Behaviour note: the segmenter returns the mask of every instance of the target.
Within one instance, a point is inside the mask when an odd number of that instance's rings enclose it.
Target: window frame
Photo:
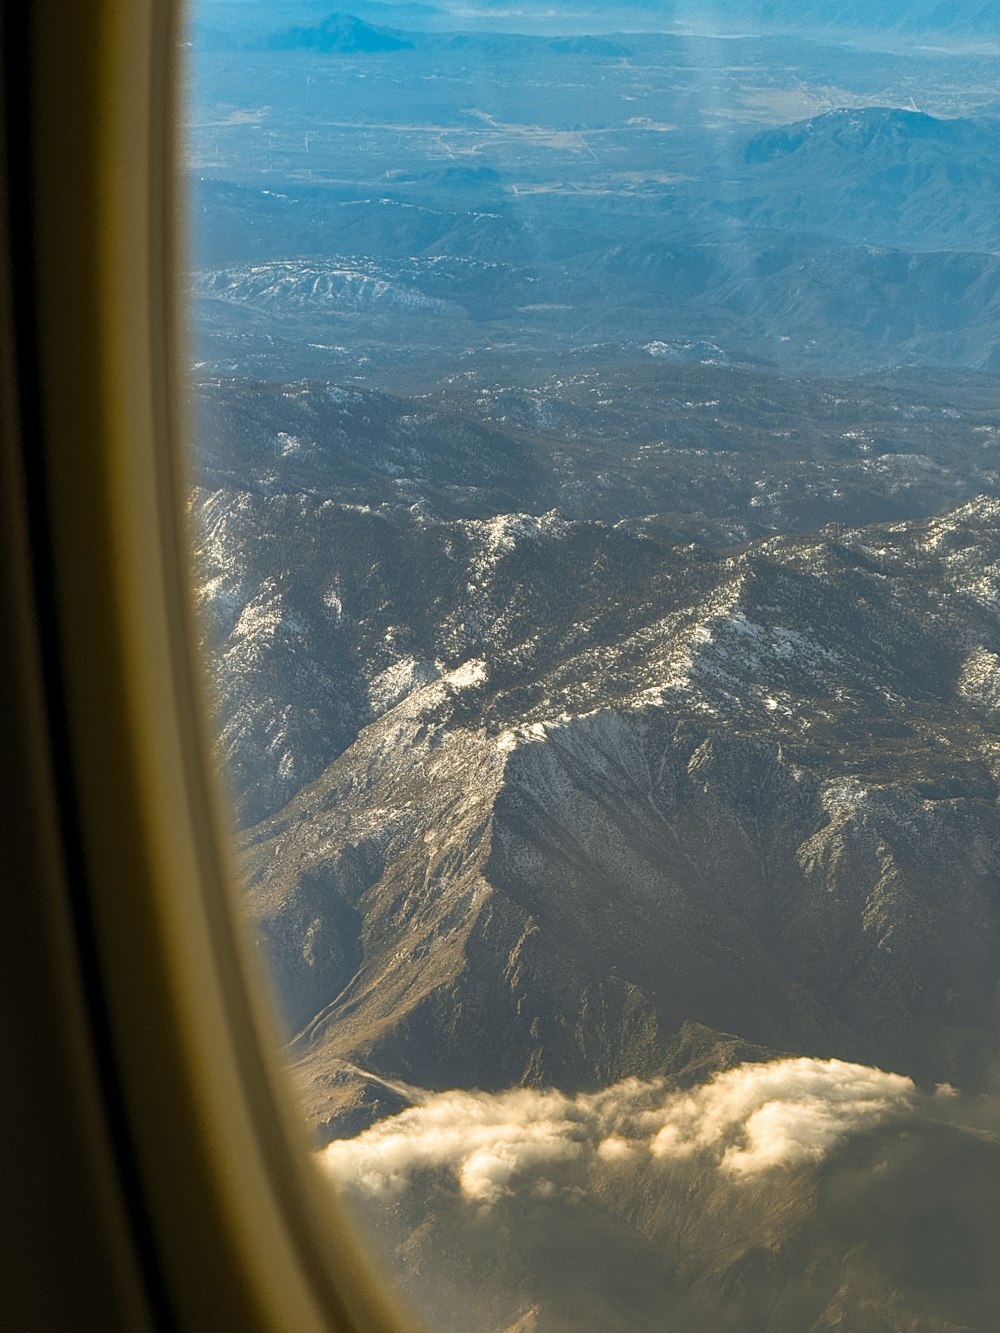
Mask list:
[[[383,1283],[317,1175],[279,1056],[280,1040],[244,929],[235,915],[229,817],[218,791],[191,602],[191,561],[183,511],[188,489],[179,277],[184,226],[178,168],[181,7],[166,0],[50,0],[35,6],[9,6],[2,21],[4,195],[1,221],[0,420],[3,430],[5,608],[10,614],[5,664],[17,689],[17,713],[2,771],[9,790],[19,786],[22,815],[2,828],[14,876],[3,908],[32,938],[6,977],[18,1134],[24,1152],[64,1159],[62,1171],[15,1162],[24,1225],[6,1309],[25,1327],[53,1327],[72,1309],[75,1327],[387,1332],[402,1327]]]

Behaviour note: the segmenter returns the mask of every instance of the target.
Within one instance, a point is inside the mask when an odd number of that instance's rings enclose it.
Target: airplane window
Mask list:
[[[317,1165],[428,1329],[496,1333],[639,1331],[937,1333],[1000,1328],[1000,547],[1000,23],[993,5],[890,0],[832,6],[800,0],[483,0],[197,1],[189,10],[185,171],[191,222],[189,290],[197,455],[190,509],[219,767],[233,799],[242,906],[269,981]]]

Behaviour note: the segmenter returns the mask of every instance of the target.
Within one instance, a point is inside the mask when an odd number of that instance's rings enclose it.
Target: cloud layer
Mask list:
[[[320,1154],[325,1167],[342,1187],[368,1194],[401,1193],[417,1175],[431,1173],[453,1180],[465,1199],[487,1205],[520,1190],[546,1193],[588,1176],[592,1169],[643,1163],[649,1169],[678,1160],[700,1158],[736,1181],[822,1158],[849,1134],[869,1129],[889,1115],[910,1109],[916,1090],[910,1078],[840,1061],[799,1058],[736,1066],[690,1092],[670,1092],[664,1081],[627,1080],[597,1093],[567,1096],[556,1091],[518,1089],[498,1094],[458,1091],[429,1096],[424,1103],[378,1124],[354,1139],[334,1142]]]

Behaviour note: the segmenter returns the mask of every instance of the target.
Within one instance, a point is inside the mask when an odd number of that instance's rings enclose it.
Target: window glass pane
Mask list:
[[[198,483],[192,502],[220,762],[235,798],[245,911],[272,976],[291,1066],[319,1155],[429,1328],[445,1330],[949,1331],[1000,1327],[997,1104],[1000,922],[1000,336],[1000,26],[994,5],[814,3],[360,2],[337,14],[310,0],[200,0],[192,8],[188,139]]]

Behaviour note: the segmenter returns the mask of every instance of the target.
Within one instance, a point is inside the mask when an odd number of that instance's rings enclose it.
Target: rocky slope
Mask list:
[[[982,1087],[995,1078],[1000,841],[996,804],[1000,754],[994,702],[1000,683],[996,567],[984,556],[1000,507],[984,500],[934,522],[855,532],[830,541],[777,539],[721,563],[719,583],[691,605],[670,608],[662,565],[603,644],[569,646],[550,625],[549,643],[503,642],[465,618],[457,668],[427,658],[390,671],[399,698],[279,815],[247,834],[248,891],[262,946],[272,959],[312,1092],[316,1119],[328,1115],[323,1083],[341,1060],[425,1086],[503,1086],[521,1081],[578,1088],[662,1070],[671,1035],[689,1020],[770,1048],[837,1055]],[[566,580],[560,534],[541,541],[535,532],[524,538],[540,583]],[[569,600],[563,636],[586,639],[584,607]],[[486,606],[491,584],[512,576],[495,569],[483,580]]]
[[[201,534],[202,599],[215,631],[212,663],[226,765],[246,823],[271,815],[351,744],[361,729],[416,686],[473,659],[489,661],[489,684],[468,696],[474,711],[488,708],[498,725],[579,712],[639,696],[695,671],[700,688],[723,689],[697,665],[707,658],[698,620],[714,615],[702,601],[762,597],[769,579],[789,604],[790,625],[810,596],[809,563],[836,568],[836,546],[785,545],[769,564],[767,535],[831,522],[932,513],[984,489],[1000,489],[994,462],[1000,428],[985,385],[875,382],[865,386],[796,382],[754,371],[664,364],[634,370],[552,376],[519,389],[456,390],[430,401],[314,385],[266,386],[211,381],[201,389],[202,487],[192,503]],[[845,572],[830,634],[878,632],[878,616],[915,620],[883,594],[893,581],[865,575],[877,595],[873,612],[854,611]],[[771,653],[773,635],[766,625],[736,642]],[[922,556],[926,570],[911,586],[916,596],[938,577],[938,564]],[[876,681],[883,667],[870,653],[864,670]],[[749,679],[728,693],[751,696],[758,687]],[[774,705],[766,725],[780,724],[785,706]]]
[[[278,816],[249,834],[255,918],[274,957],[291,1027],[311,1025],[307,1045],[319,1069],[342,1057],[403,1078],[497,1086],[524,1078],[577,1085],[657,1069],[665,1037],[688,1018],[779,1049],[823,1050],[938,1075],[988,1078],[992,1054],[966,1052],[993,1023],[992,961],[996,928],[995,705],[1000,679],[995,568],[988,555],[998,504],[980,500],[942,519],[813,539],[773,539],[689,573],[679,553],[596,525],[509,518],[416,530],[426,547],[393,552],[383,532],[382,563],[395,569],[368,596],[391,600],[392,643],[353,645],[367,666],[351,680],[332,662],[320,695],[280,742],[293,759],[320,722],[341,722],[341,757]],[[306,616],[262,598],[233,627],[243,691],[259,643],[267,679],[296,657]],[[429,630],[404,574],[419,561],[430,607],[449,589],[456,603]],[[361,611],[356,588],[341,584],[332,619]],[[610,587],[629,588],[628,606],[614,606]],[[342,539],[365,558],[357,527]],[[382,715],[349,738],[366,710]]]

